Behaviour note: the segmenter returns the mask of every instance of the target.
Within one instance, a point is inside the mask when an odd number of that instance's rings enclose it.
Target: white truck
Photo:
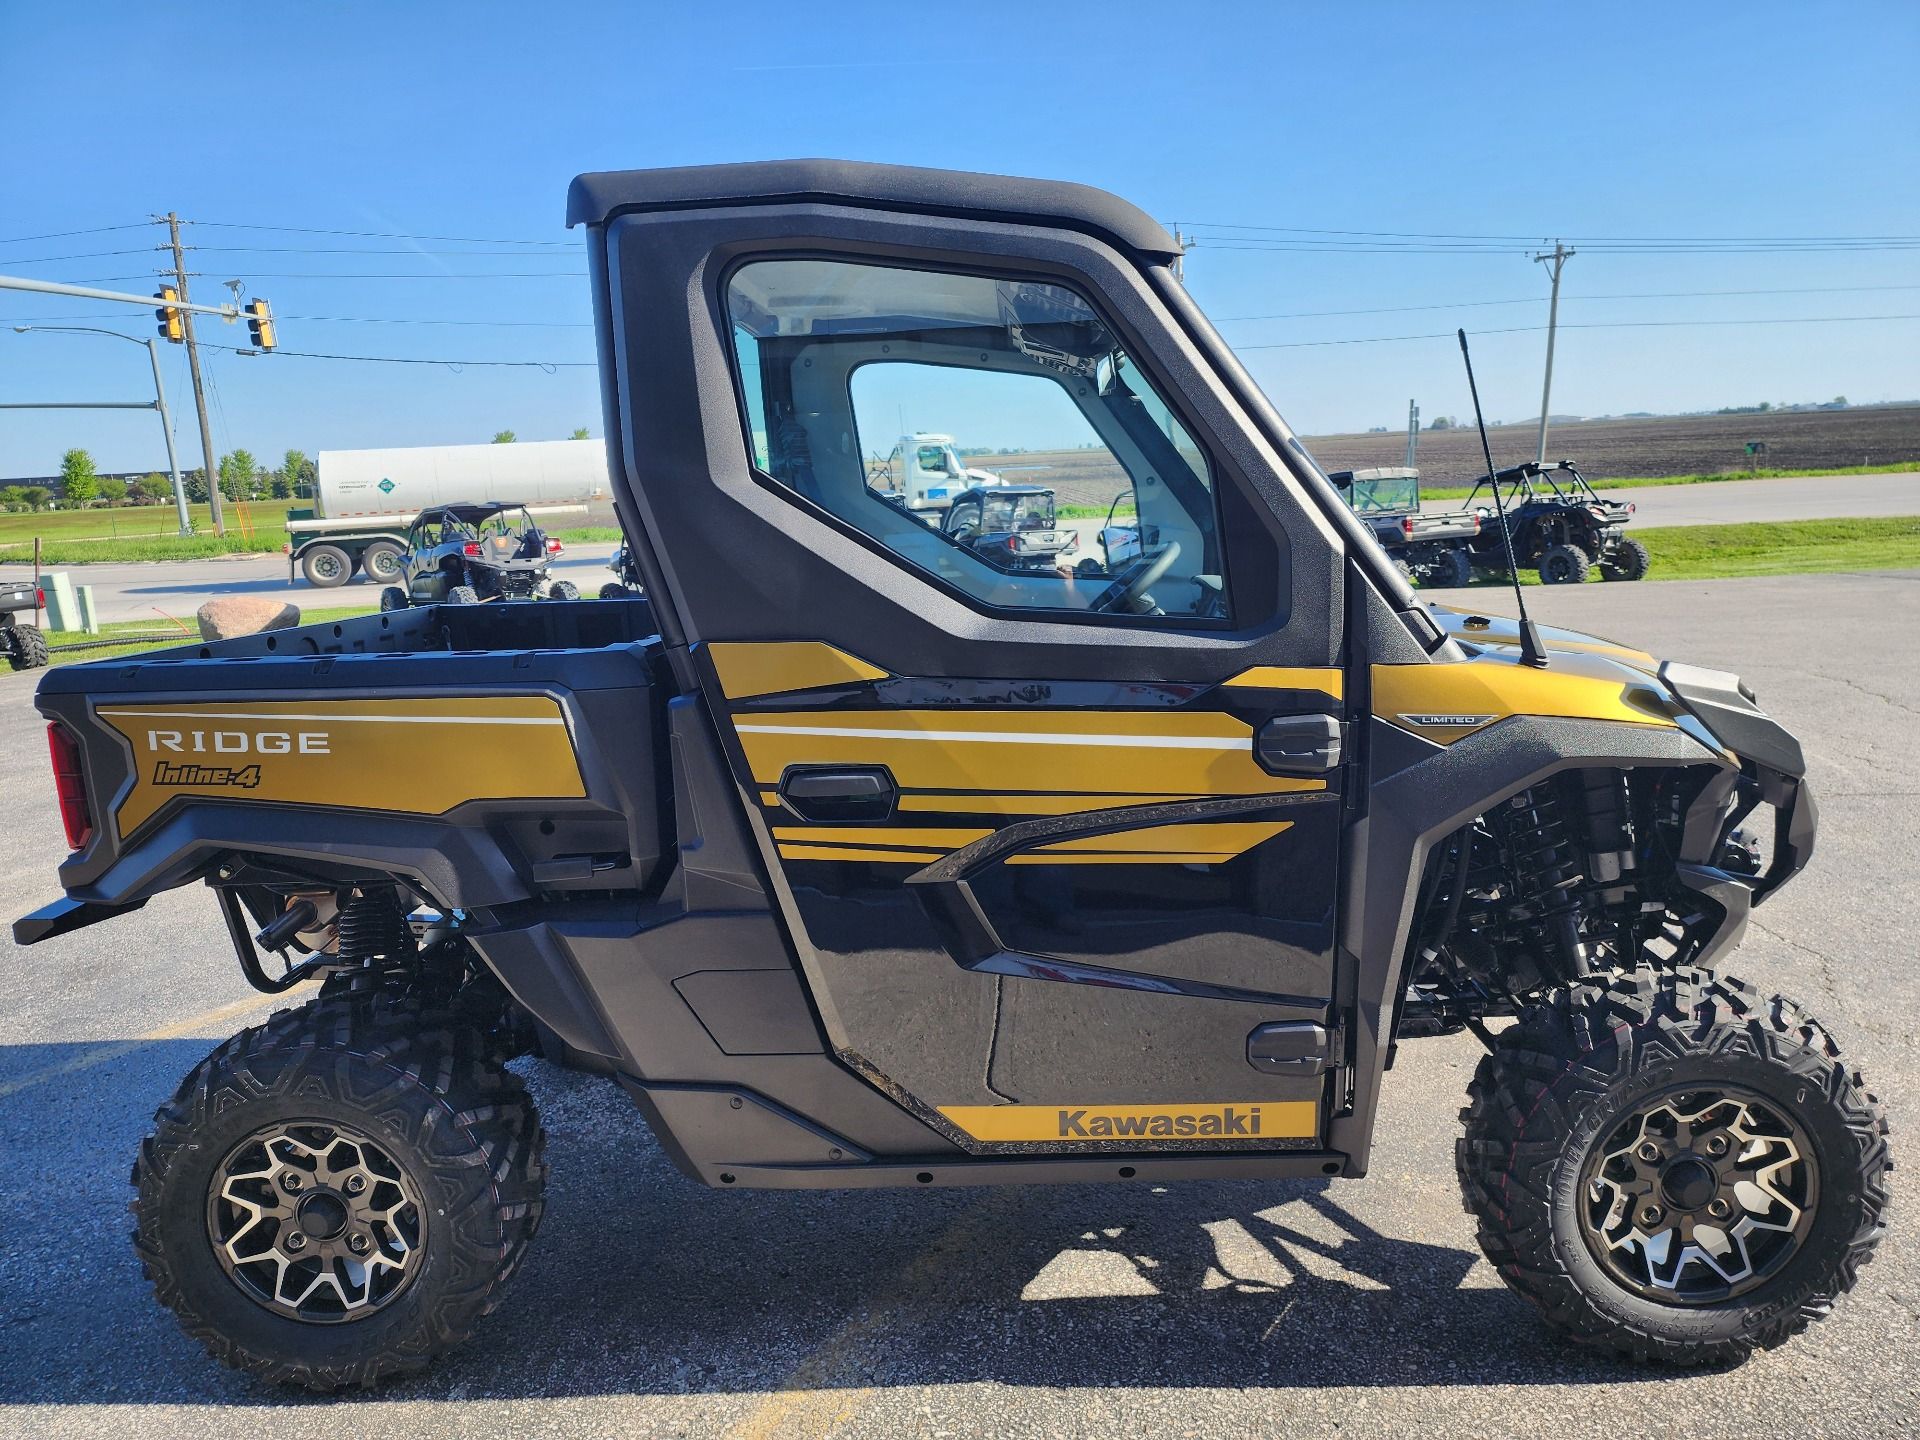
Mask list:
[[[409,522],[423,510],[436,505],[502,500],[525,505],[536,518],[580,512],[609,493],[606,448],[601,440],[557,441],[320,451],[315,505],[288,510],[289,567],[297,566],[311,584],[328,588],[345,584],[359,571],[379,586],[396,583]]]
[[[956,449],[953,436],[943,433],[917,432],[901,436],[878,474],[876,483],[895,494],[908,510],[946,510],[953,499],[975,486],[1004,484],[999,474],[966,467]]]

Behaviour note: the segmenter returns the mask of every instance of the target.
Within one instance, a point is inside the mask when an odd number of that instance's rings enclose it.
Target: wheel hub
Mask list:
[[[1641,1105],[1597,1144],[1584,1165],[1580,1225],[1591,1251],[1613,1278],[1633,1291],[1672,1304],[1712,1304],[1743,1294],[1773,1275],[1797,1252],[1810,1228],[1817,1196],[1817,1172],[1807,1135],[1783,1111],[1750,1092],[1728,1089],[1669,1093]]]
[[[333,1122],[299,1121],[268,1127],[237,1145],[215,1171],[208,1198],[207,1225],[217,1260],[242,1292],[274,1313],[314,1324],[362,1319],[396,1299],[421,1269],[426,1219],[418,1187],[390,1152],[366,1134]]]

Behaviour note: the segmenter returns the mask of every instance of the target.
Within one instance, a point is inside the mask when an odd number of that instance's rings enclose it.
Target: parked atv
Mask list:
[[[1409,467],[1330,472],[1328,478],[1408,578],[1425,587],[1460,588],[1471,580],[1471,548],[1481,529],[1481,518],[1471,510],[1427,515],[1422,511],[1418,470]]]
[[[31,580],[0,579],[0,658],[4,658],[13,672],[49,665],[49,651],[45,637],[35,624],[17,619],[19,613],[35,614],[44,605],[43,596]]]
[[[632,598],[644,595],[645,587],[629,545],[623,540],[610,558],[609,567],[617,577],[614,581],[603,584],[598,592],[598,598],[605,600]]]
[[[550,578],[550,564],[563,548],[560,541],[548,538],[521,505],[499,501],[434,507],[424,511],[410,525],[401,566],[403,585],[384,588],[379,607],[386,613],[413,605],[472,604],[494,600],[579,599],[579,589],[572,582]]]
[[[60,899],[14,924],[21,946],[131,914],[168,887],[205,882],[249,984],[312,997],[211,1050],[162,1104],[134,1163],[136,1249],[157,1296],[215,1356],[260,1378],[331,1390],[421,1370],[495,1312],[542,1218],[546,1136],[514,1059],[534,1049],[615,1083],[687,1178],[715,1190],[1304,1181],[1404,1172],[1409,1156],[1375,1157],[1375,1123],[1401,1047],[1448,1034],[1483,1044],[1455,1154],[1464,1196],[1497,1274],[1573,1342],[1682,1365],[1725,1364],[1798,1335],[1857,1283],[1887,1224],[1889,1154],[1883,1109],[1827,1029],[1795,1003],[1722,974],[1751,916],[1809,865],[1818,822],[1801,746],[1738,678],[1581,635],[1423,605],[1207,323],[1173,269],[1181,245],[1144,211],[1082,185],[814,161],[585,175],[569,200],[592,278],[615,493],[651,594],[589,605],[440,605],[51,670],[40,682],[68,842]],[[915,379],[964,372],[1076,415],[1130,489],[1137,551],[1098,577],[1009,572],[871,491],[850,380],[884,363]],[[616,1287],[701,1266],[696,1226],[662,1226],[694,1248],[655,1263],[620,1240]],[[1368,1326],[1358,1304],[1302,1343],[1347,1344]],[[569,1224],[622,1225],[616,1183]],[[170,942],[130,924],[102,958]],[[421,522],[477,530],[506,506]]]
[[[1481,530],[1470,551],[1473,568],[1504,575],[1508,564],[1490,485],[1506,486],[1502,494],[1512,538],[1515,565],[1537,568],[1543,584],[1583,583],[1595,565],[1605,580],[1640,580],[1646,575],[1651,560],[1643,543],[1623,534],[1635,506],[1601,498],[1570,460],[1551,465],[1529,462],[1500,471],[1492,481],[1483,474],[1466,502],[1482,521]]]
[[[1011,573],[1051,573],[1071,567],[1080,542],[1075,530],[1057,528],[1054,490],[1033,485],[997,485],[972,487],[952,500],[942,523],[943,532],[996,568]]]

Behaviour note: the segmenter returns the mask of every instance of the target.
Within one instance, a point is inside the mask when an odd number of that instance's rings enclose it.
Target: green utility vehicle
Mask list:
[[[1421,604],[1175,278],[1173,236],[1115,196],[1074,185],[859,164],[791,162],[581,176],[568,215],[586,228],[613,489],[646,599],[429,606],[50,671],[39,687],[68,842],[60,899],[14,925],[26,946],[122,916],[100,963],[123,965],[151,895],[206,884],[249,983],[308,998],[216,1048],[162,1105],[135,1162],[137,1249],[158,1297],[213,1354],[258,1376],[327,1390],[419,1370],[494,1309],[540,1223],[548,1162],[532,1096],[507,1061],[529,1050],[606,1075],[693,1184],[728,1189],[1355,1179],[1374,1165],[1375,1121],[1399,1046],[1465,1031],[1485,1043],[1456,1153],[1466,1201],[1498,1274],[1572,1340],[1681,1364],[1732,1361],[1822,1319],[1879,1243],[1889,1199],[1882,1109],[1804,1010],[1721,973],[1749,921],[1812,857],[1817,815],[1800,746],[1739,679],[1564,631],[1530,629]],[[869,487],[863,459],[904,426],[901,415],[962,414],[983,449],[1081,445],[1131,488],[1135,545],[1097,576],[1007,571]],[[645,1285],[661,1261],[610,1247],[608,1285]]]

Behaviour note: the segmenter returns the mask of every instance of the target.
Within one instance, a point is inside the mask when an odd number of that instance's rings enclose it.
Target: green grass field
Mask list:
[[[178,630],[157,618],[152,621],[111,622],[103,625],[99,635],[65,631],[45,631],[49,646],[57,652],[52,657],[52,665],[59,665],[115,658],[199,642],[199,631],[190,621]],[[352,606],[302,610],[301,624],[331,623],[374,612],[377,606],[371,602]],[[117,636],[135,637],[120,645],[99,644]],[[62,647],[81,645],[97,648],[63,650]]]
[[[1810,478],[1866,474],[1907,473],[1916,467],[1910,462],[1813,469],[1773,469],[1617,479],[1592,479],[1595,488],[1603,492],[1661,486],[1703,484],[1757,479]],[[1421,492],[1422,501],[1464,499],[1471,493],[1472,486],[1443,486],[1428,488],[1423,486]]]

